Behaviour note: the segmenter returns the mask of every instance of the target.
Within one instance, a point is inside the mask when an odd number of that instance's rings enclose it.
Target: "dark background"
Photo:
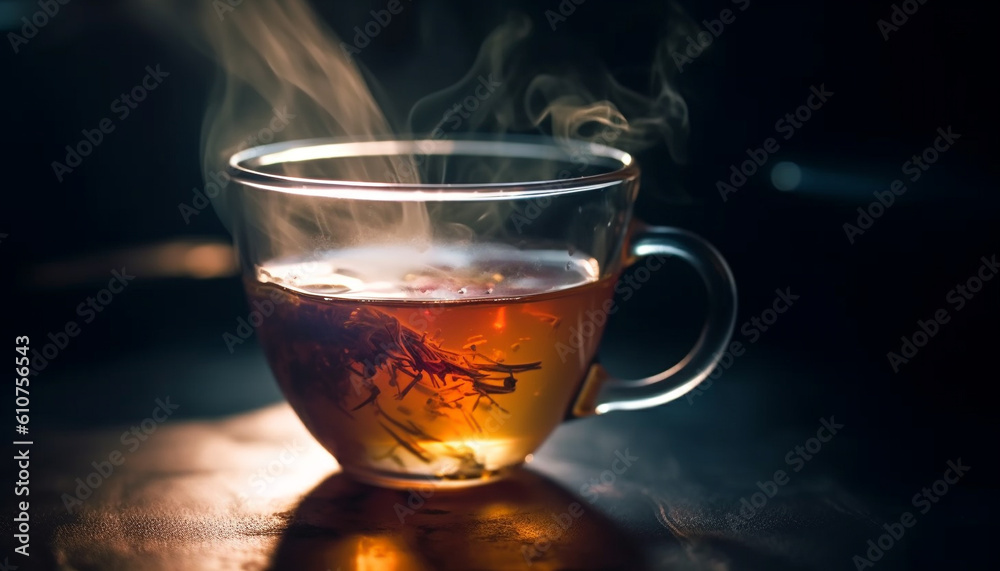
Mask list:
[[[894,520],[919,488],[940,477],[946,461],[960,457],[973,468],[948,506],[925,516],[894,563],[906,568],[972,565],[988,551],[988,529],[998,504],[994,477],[999,279],[990,282],[958,313],[944,298],[999,250],[995,147],[996,91],[988,41],[996,26],[981,5],[930,0],[885,42],[875,22],[891,14],[891,2],[752,2],[706,51],[686,66],[676,81],[691,110],[690,162],[674,166],[662,144],[639,154],[645,181],[635,213],[647,222],[691,228],[713,242],[730,262],[740,291],[739,326],[771,305],[776,287],[802,296],[700,399],[719,398],[731,383],[755,388],[716,421],[723,432],[797,430],[805,439],[819,417],[834,414],[852,429],[852,448],[820,466],[873,506],[875,520]],[[206,210],[186,225],[177,208],[205,184],[200,175],[200,131],[214,66],[131,3],[74,0],[17,53],[3,46],[5,172],[0,220],[0,259],[7,269],[5,337],[30,334],[34,345],[73,318],[76,305],[104,285],[100,281],[42,288],[30,280],[37,264],[183,237],[228,237],[214,213]],[[247,410],[281,399],[252,340],[231,355],[220,337],[249,312],[237,277],[207,280],[137,279],[33,381],[32,422],[47,429],[115,425],[143,417],[155,396],[176,395],[182,417],[207,417]],[[667,10],[659,2],[588,0],[552,32],[542,14],[558,2],[420,2],[408,7],[359,58],[394,97],[387,104],[399,116],[419,97],[459,80],[483,38],[512,9],[535,19],[536,57],[577,44],[627,78],[647,68]],[[692,274],[680,266],[667,278],[662,271],[612,322],[604,344],[612,369],[647,373],[680,356],[695,337],[703,303]],[[746,185],[723,202],[714,184],[773,133],[776,120],[805,102],[810,86],[822,85],[835,94]],[[49,165],[109,113],[108,105],[158,63],[171,75],[60,184]],[[933,142],[937,129],[951,126],[961,139],[852,245],[841,228],[900,174],[901,164]],[[948,308],[953,319],[895,375],[885,356],[938,308]],[[780,160],[796,161],[815,173],[798,192],[779,192],[771,186],[768,169]],[[322,8],[334,30],[346,36],[383,2],[357,2],[348,7]],[[693,20],[714,19],[730,2],[685,3]],[[5,3],[4,21],[17,21],[17,8],[38,9],[30,2]],[[678,415],[697,414],[699,407],[673,403]],[[752,407],[753,430],[739,423]]]

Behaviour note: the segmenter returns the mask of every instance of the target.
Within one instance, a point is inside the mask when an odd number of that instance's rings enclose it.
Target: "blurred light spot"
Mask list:
[[[78,287],[107,282],[110,271],[124,269],[130,274],[143,279],[182,278],[206,279],[228,277],[238,274],[238,266],[235,251],[230,244],[214,240],[186,239],[89,254],[74,259],[39,264],[29,269],[27,281],[32,286],[53,289]]]
[[[478,510],[477,515],[481,516],[484,520],[494,520],[506,518],[516,515],[520,511],[519,506],[506,502],[492,502],[483,506]]]
[[[24,2],[8,0],[4,1],[0,1],[0,28],[11,30],[19,30],[24,24],[21,20],[22,17],[31,13],[28,8],[31,4]]]
[[[397,538],[373,536],[361,536],[356,538],[356,550],[354,560],[354,568],[358,571],[394,571],[402,569],[420,569],[424,567],[412,551],[405,543]]]
[[[771,179],[772,183],[776,189],[784,191],[791,191],[796,190],[801,183],[802,179],[802,170],[795,162],[783,161],[776,164],[771,171]]]
[[[184,264],[189,274],[193,277],[202,279],[229,275],[233,269],[234,261],[234,250],[227,244],[216,243],[193,246],[184,254]]]
[[[525,463],[529,463],[533,461],[534,457],[533,454],[530,453],[526,455],[524,461]]]
[[[500,307],[497,314],[493,327],[499,331],[501,331],[505,328],[506,322],[505,312],[506,308],[504,307]]]

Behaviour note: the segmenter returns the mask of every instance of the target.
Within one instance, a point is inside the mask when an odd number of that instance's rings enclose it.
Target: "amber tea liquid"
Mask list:
[[[613,278],[599,279],[597,261],[562,250],[525,251],[499,246],[415,250],[370,248],[340,251],[307,261],[281,260],[259,267],[246,285],[253,301],[274,303],[275,308],[257,330],[282,391],[313,435],[334,454],[345,470],[377,483],[402,485],[409,478],[460,480],[487,478],[504,467],[521,463],[563,418],[596,350],[604,320],[595,317],[612,294]]]

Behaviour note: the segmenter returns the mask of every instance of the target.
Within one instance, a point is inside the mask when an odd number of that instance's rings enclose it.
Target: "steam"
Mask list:
[[[249,134],[260,131],[275,142],[324,137],[347,137],[357,140],[386,139],[399,132],[405,137],[454,138],[468,132],[548,134],[560,141],[582,140],[600,143],[634,152],[664,140],[672,156],[681,161],[689,127],[687,105],[672,85],[668,44],[662,43],[656,55],[647,92],[629,89],[591,61],[544,68],[526,44],[532,34],[530,19],[515,15],[496,28],[483,43],[471,69],[453,86],[423,98],[413,106],[404,129],[393,129],[374,97],[368,81],[340,40],[302,0],[248,0],[221,13],[212,7],[219,3],[200,2],[201,42],[217,60],[221,73],[203,125],[203,156],[206,179],[224,171],[231,155],[245,145]],[[230,184],[226,193],[242,192],[241,200],[230,200],[225,192],[214,204],[228,226],[254,219],[272,238],[257,256],[267,259],[319,248],[315,237],[340,245],[404,244],[423,250],[436,240],[460,241],[499,235],[508,214],[495,204],[470,206],[458,223],[433,236],[428,207],[422,203],[363,200],[329,200],[241,190]],[[477,183],[556,178],[559,167],[535,161],[535,171],[510,168],[510,160],[485,160],[452,162],[415,157],[376,157],[286,163],[272,167],[281,174],[366,182],[446,182]],[[144,0],[163,14],[175,15],[179,0]],[[291,117],[280,130],[266,129],[278,114]],[[687,20],[679,17],[672,26],[688,26]],[[666,38],[678,37],[669,30]]]
[[[203,135],[206,167],[215,167],[226,163],[248,128],[267,124],[276,110],[289,109],[297,116],[281,134],[284,140],[324,137],[347,137],[370,139],[390,136],[392,131],[357,67],[342,54],[336,36],[322,25],[321,20],[303,1],[258,1],[246,2],[227,14],[221,22],[213,13],[206,14],[206,36],[221,66],[223,72],[206,116]],[[380,165],[358,161],[342,174],[347,180],[373,180],[380,171],[375,169]]]
[[[623,86],[610,72],[591,61],[532,63],[533,55],[525,42],[530,38],[532,23],[525,15],[513,14],[486,38],[470,71],[454,85],[425,97],[416,103],[410,113],[408,122],[411,133],[430,133],[432,137],[447,136],[456,129],[493,133],[523,132],[547,135],[563,141],[588,141],[635,152],[665,141],[673,159],[679,163],[685,160],[684,148],[689,132],[688,108],[682,96],[673,86],[675,68],[669,57],[671,46],[680,35],[693,29],[690,21],[675,7],[676,17],[669,22],[671,27],[657,47],[649,79],[649,92],[645,93]],[[483,80],[498,80],[498,92],[471,109],[464,103]],[[441,119],[429,125],[425,117],[434,117],[436,111]],[[537,68],[546,65],[553,69]]]
[[[322,19],[300,0],[246,2],[219,19],[214,12],[205,13],[205,34],[222,70],[203,127],[205,173],[223,170],[248,130],[267,123],[277,110],[289,109],[296,117],[274,138],[287,141],[323,137],[338,137],[366,140],[389,138],[393,132],[357,66],[348,58],[335,34],[323,26]],[[242,200],[217,203],[224,219],[259,222],[271,237],[263,257],[284,257],[308,247],[323,246],[312,243],[318,235],[335,244],[408,244],[425,248],[432,235],[427,211],[417,202],[332,201],[301,197],[289,200],[266,193],[247,194]],[[354,181],[384,181],[385,172],[393,172],[397,181],[417,183],[416,169],[407,169],[385,157],[367,157],[333,162],[289,162],[279,165],[280,174]],[[244,209],[239,213],[230,211],[234,206]]]

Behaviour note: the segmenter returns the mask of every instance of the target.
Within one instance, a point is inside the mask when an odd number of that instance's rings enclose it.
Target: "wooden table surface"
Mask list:
[[[286,569],[328,571],[402,569],[757,569],[843,568],[851,562],[849,552],[878,528],[863,506],[819,468],[799,474],[751,520],[737,519],[741,498],[756,492],[755,480],[783,465],[780,452],[790,439],[757,438],[751,429],[710,431],[722,411],[748,410],[739,394],[722,391],[694,407],[679,402],[655,410],[574,421],[560,428],[526,467],[498,483],[456,491],[391,491],[354,483],[340,472],[336,461],[311,438],[286,403],[216,420],[167,420],[142,442],[123,445],[121,429],[65,432],[37,436],[46,443],[33,452],[41,465],[32,484],[32,565],[20,569],[129,570],[164,569]],[[78,487],[117,450],[122,460],[107,477],[90,476],[93,491]],[[850,442],[831,443],[829,456],[850,455]],[[752,416],[735,420],[738,426],[753,426]],[[622,455],[634,458],[623,470]],[[747,446],[749,437],[760,447]]]

